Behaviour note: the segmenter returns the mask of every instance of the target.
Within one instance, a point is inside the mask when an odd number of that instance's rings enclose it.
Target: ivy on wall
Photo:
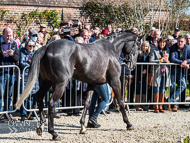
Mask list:
[[[0,21],[7,21],[5,22],[12,24],[10,23],[15,23],[17,27],[16,32],[19,38],[22,39],[23,39],[24,34],[29,30],[30,26],[32,23],[41,24],[46,24],[50,27],[54,28],[58,28],[59,26],[60,21],[61,17],[60,13],[55,10],[45,10],[41,12],[37,9],[35,11],[29,12],[24,12],[21,14],[9,14],[9,12],[8,10],[0,9]]]
[[[134,26],[140,28],[140,26],[146,27],[147,25],[147,23],[142,23],[143,18],[142,20],[141,18],[148,14],[148,10],[147,8],[143,8],[143,9],[138,5],[137,4],[136,8],[132,7],[127,4],[126,3],[118,6],[113,3],[104,4],[97,2],[89,2],[85,4],[84,3],[84,7],[88,12],[92,21],[92,25],[95,27],[96,26],[98,26],[102,28],[106,27],[109,24],[111,24],[114,28],[119,27],[126,28],[128,29]],[[137,12],[137,8],[139,10],[140,8],[140,12]],[[139,24],[140,23],[142,24]]]

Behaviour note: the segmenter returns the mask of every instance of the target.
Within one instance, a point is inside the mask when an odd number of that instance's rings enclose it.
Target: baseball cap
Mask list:
[[[175,31],[180,31],[180,29],[179,28],[175,28]]]
[[[37,34],[38,36],[38,32],[35,30],[33,29],[29,31],[29,35],[36,35]]]
[[[46,24],[40,24],[40,27],[46,28],[47,27]]]

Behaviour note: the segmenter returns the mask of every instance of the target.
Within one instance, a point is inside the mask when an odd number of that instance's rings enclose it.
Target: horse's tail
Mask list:
[[[23,102],[30,94],[35,84],[38,77],[39,72],[40,68],[40,61],[44,55],[47,48],[47,46],[42,46],[44,47],[39,48],[35,53],[32,58],[32,60],[29,71],[27,80],[26,85],[22,94],[19,100],[15,105],[16,108],[19,109]]]

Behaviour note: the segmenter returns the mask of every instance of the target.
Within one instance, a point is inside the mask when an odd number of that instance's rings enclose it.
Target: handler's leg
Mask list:
[[[95,86],[91,85],[88,85],[87,92],[87,97],[85,103],[85,104],[82,116],[80,120],[81,128],[80,133],[82,134],[86,134],[87,133],[84,123],[85,125],[85,119],[87,111],[87,109],[88,111],[91,103],[92,96],[94,91]]]

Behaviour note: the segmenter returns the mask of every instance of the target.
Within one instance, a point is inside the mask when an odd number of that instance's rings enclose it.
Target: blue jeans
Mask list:
[[[160,87],[155,87],[154,85],[153,90],[154,94],[160,94],[158,93],[164,94],[165,90],[166,78],[165,76],[161,75],[160,78]]]
[[[96,118],[98,117],[98,116],[105,107],[106,105],[109,101],[109,95],[108,91],[107,86],[106,84],[102,84],[104,85],[97,86],[95,89],[94,93],[92,97],[91,104],[89,110],[89,119],[92,116]],[[99,102],[97,107],[95,109],[96,102],[99,96],[101,97],[101,101]]]
[[[0,77],[0,113],[2,110],[2,104],[3,100],[4,97],[4,106],[5,110],[6,111],[10,111],[10,107],[12,94],[13,84],[14,86],[15,76],[13,79],[13,74],[3,73],[5,74],[1,74]],[[5,99],[4,96],[6,87],[7,84],[7,87],[8,93],[9,94],[5,95],[6,96]],[[8,109],[7,107],[8,104]]]
[[[185,73],[180,71],[180,69],[177,69],[177,74],[175,70],[171,75],[171,85],[172,83],[170,90],[170,102],[176,102],[177,97],[183,92],[186,87],[185,77]],[[175,91],[175,95],[174,92],[174,91],[176,84],[177,82],[177,87]],[[176,82],[175,79],[175,75],[176,77]],[[176,106],[177,106],[177,104],[173,105]]]
[[[109,102],[110,97],[111,99],[112,92],[112,88],[108,85],[110,84],[106,84],[106,85],[108,89],[108,95],[109,93],[108,102],[106,104],[110,103]],[[104,108],[104,112],[105,111],[109,110],[109,106],[107,106]]]

